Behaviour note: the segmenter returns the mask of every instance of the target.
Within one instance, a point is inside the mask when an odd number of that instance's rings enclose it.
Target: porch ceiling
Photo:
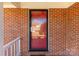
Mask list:
[[[16,8],[16,6],[10,2],[3,2],[3,8]]]
[[[76,2],[4,2],[3,5],[4,8],[21,8],[19,7],[24,8],[33,8],[37,9],[42,8],[42,9],[55,8],[67,8]]]
[[[22,2],[21,4],[21,8],[37,8],[35,9],[41,8],[45,9],[46,7],[46,9],[51,8],[67,8],[76,2]]]

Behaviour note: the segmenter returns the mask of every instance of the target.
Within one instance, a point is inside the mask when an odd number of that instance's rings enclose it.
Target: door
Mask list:
[[[48,51],[48,10],[44,9],[30,9],[29,14],[29,50],[32,51]]]

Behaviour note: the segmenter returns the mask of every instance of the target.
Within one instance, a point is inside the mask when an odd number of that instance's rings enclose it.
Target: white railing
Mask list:
[[[17,38],[7,44],[6,43],[3,47],[4,56],[20,56],[20,37],[17,37]]]

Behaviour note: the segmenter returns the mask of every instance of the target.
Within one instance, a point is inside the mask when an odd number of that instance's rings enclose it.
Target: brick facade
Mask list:
[[[27,28],[28,26],[27,22],[28,23],[27,21],[28,17],[28,9],[25,9],[21,8],[23,9],[19,8],[4,8],[4,44],[7,44],[8,43],[19,36],[20,34],[21,38],[21,53],[24,52],[29,51],[27,50],[28,48],[27,49],[28,45],[27,47],[28,42],[27,40],[28,36],[27,34],[28,34]]]
[[[28,20],[29,20],[28,17],[29,17],[28,14],[29,16],[28,11],[30,11],[26,8],[20,8],[22,9],[16,8],[5,8],[4,11],[4,17],[5,23],[4,21],[5,31],[5,43],[7,43],[18,36],[20,32],[21,40],[21,55],[25,56],[26,55],[53,55],[57,56],[62,55],[79,55],[78,51],[79,53],[79,10],[78,6],[79,8],[79,3],[75,3],[75,4],[68,8],[49,8],[48,11],[48,26],[49,26],[48,30],[49,28],[48,32],[49,30],[48,35],[49,36],[48,43],[49,51],[47,52],[29,52],[28,49],[28,23],[29,25]]]
[[[20,35],[20,21],[21,23],[20,18],[20,12],[19,14],[20,10],[19,9],[9,8],[5,8],[4,11],[4,42],[5,44],[16,38],[16,37]],[[17,11],[18,11],[18,12],[17,13]]]
[[[66,50],[68,50],[68,51],[70,55],[79,55],[79,8],[77,8],[77,6],[79,6],[79,3],[76,3],[77,5],[74,4],[74,6],[73,6],[74,8],[71,7],[71,8],[69,8],[67,13],[68,13],[68,19],[67,19],[67,24],[66,24],[67,26],[66,26],[66,33],[67,35],[66,35]],[[76,7],[76,8],[75,8]]]
[[[65,51],[64,53],[65,49],[66,43],[65,41],[66,41],[65,37],[66,33],[65,34],[66,28],[66,23],[65,19],[66,15],[65,17],[66,13],[65,15],[65,9],[59,8],[61,9],[51,9],[53,8],[49,9],[49,30],[50,28],[49,33],[49,41],[50,39],[49,44],[50,47],[48,47],[52,49],[48,50],[52,52],[49,52],[53,55],[65,55]]]

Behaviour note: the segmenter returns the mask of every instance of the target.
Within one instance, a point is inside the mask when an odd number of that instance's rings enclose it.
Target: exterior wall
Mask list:
[[[79,10],[78,6],[79,8],[79,3],[78,2],[76,3],[69,8],[68,9],[67,13],[68,15],[67,25],[66,28],[67,26],[66,31],[67,29],[66,34],[67,32],[66,39],[66,49],[69,53],[69,55],[77,55],[75,56],[79,55]]]
[[[22,7],[20,13],[21,11],[21,55],[28,55],[28,9],[24,8],[24,10]]]
[[[49,42],[48,43],[49,43],[49,51],[48,52],[30,52],[28,51],[28,42],[27,42],[27,47],[26,47],[27,49],[23,48],[23,52],[22,52],[22,55],[65,55],[65,47],[66,47],[66,43],[65,43],[65,26],[67,26],[65,25],[65,18],[64,18],[65,17],[65,12],[64,11],[65,11],[65,9],[49,9],[49,18],[48,21],[49,21],[49,25],[48,25],[50,30],[49,30],[49,39],[48,40]],[[23,42],[22,43],[24,43],[23,46],[25,45],[26,41],[24,41],[26,39],[22,40]],[[29,18],[28,21],[26,22],[24,20],[25,24],[29,24],[27,22],[29,22]],[[24,32],[25,34],[24,29],[24,28],[22,33]],[[27,39],[28,37],[25,36]],[[24,17],[22,18],[23,19]],[[64,15],[64,16],[63,15]],[[26,25],[25,25],[26,26]],[[62,25],[62,26],[61,26]],[[62,31],[61,30],[62,30]],[[23,35],[24,36],[24,35]],[[28,36],[28,35],[27,35]],[[25,42],[25,43],[24,42]]]
[[[49,49],[50,53],[48,54],[55,55],[65,55],[66,44],[65,40],[66,42],[66,36],[65,38],[66,32],[66,18],[65,20],[66,16],[66,12],[65,14],[66,9],[59,8],[57,9],[50,8],[52,9],[49,9]]]
[[[48,13],[53,13],[48,15],[50,15],[50,18],[48,19],[53,20],[51,22],[49,21],[51,25],[51,26],[48,27],[52,28],[51,32],[48,33],[52,33],[50,34],[49,35],[50,39],[51,37],[52,39],[51,43],[52,41],[52,48],[53,46],[52,51],[53,52],[52,55],[69,55],[67,56],[71,55],[70,56],[74,55],[75,56],[79,55],[79,19],[78,21],[79,15],[79,7],[78,9],[79,3],[75,3],[74,5],[69,8],[65,9],[49,9],[53,11]],[[60,10],[63,10],[59,12],[56,12]],[[51,35],[53,36],[50,37],[50,35]],[[49,47],[51,45],[50,43]],[[60,13],[62,14],[59,14]],[[62,25],[59,25],[60,24]]]
[[[4,18],[5,24],[4,22],[5,26],[5,35],[4,33],[5,37],[5,44],[9,42],[13,39],[17,37],[19,34],[21,37],[21,55],[25,56],[28,55],[53,55],[57,56],[62,55],[79,55],[79,42],[78,44],[79,40],[79,8],[77,8],[79,4],[79,3],[75,3],[77,4],[73,7],[72,6],[68,8],[50,8],[48,12],[49,13],[48,16],[49,18],[48,19],[49,23],[48,21],[49,30],[49,34],[48,32],[49,36],[48,43],[49,51],[47,52],[29,52],[28,49],[28,23],[29,25],[28,21],[29,23],[28,14],[29,16],[28,11],[30,11],[26,8],[20,8],[22,9],[16,8],[5,8],[4,11],[5,13],[4,14],[5,20]]]
[[[28,41],[27,40],[28,35],[26,34],[28,34],[27,27],[28,27],[27,22],[27,16],[28,12],[27,11],[28,9],[14,8],[4,8],[4,44],[7,44],[8,43],[19,36],[21,36],[21,54],[23,52],[24,55],[24,52],[28,51],[27,48],[28,50],[27,45]]]
[[[4,44],[5,44],[11,41],[16,38],[20,35],[20,24],[21,26],[20,21],[21,23],[20,16],[20,10],[19,9],[9,8],[5,8],[4,11]],[[17,13],[17,11],[18,11],[18,12]]]

